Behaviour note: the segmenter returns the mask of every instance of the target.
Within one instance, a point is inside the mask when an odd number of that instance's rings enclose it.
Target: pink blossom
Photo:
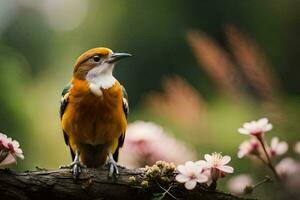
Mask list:
[[[190,190],[194,189],[197,183],[203,183],[207,182],[208,178],[207,176],[206,176],[202,173],[203,171],[202,167],[201,167],[193,162],[191,161],[189,161],[184,164],[186,165],[180,165],[176,168],[179,172],[180,173],[176,176],[176,180],[181,183],[185,183],[185,188],[189,190]]]
[[[6,135],[2,133],[0,133],[0,145],[5,146],[3,147],[8,148],[8,146],[7,146],[9,142],[7,135]]]
[[[250,175],[244,174],[240,174],[242,175],[234,176],[233,178],[229,179],[227,183],[227,188],[228,186],[229,191],[235,194],[243,194],[246,186],[249,186],[253,184],[253,181]]]
[[[7,135],[0,133],[0,145],[1,157],[0,166],[3,166],[11,164],[16,163],[16,158],[18,157],[22,159],[24,159],[23,153],[18,142],[16,140],[12,140],[12,138],[8,138]]]
[[[238,158],[241,158],[247,155],[256,153],[257,152],[259,147],[260,147],[260,144],[258,140],[254,138],[251,139],[246,141],[245,141],[240,144],[238,154]]]
[[[194,160],[196,156],[196,153],[182,142],[178,140],[169,133],[168,133],[160,126],[152,122],[137,121],[130,124],[129,125],[126,133],[126,137],[124,146],[121,150],[120,155],[120,163],[121,163],[129,167],[142,167],[146,165],[153,165],[156,161],[161,160],[178,164],[183,163],[189,160]]]
[[[272,124],[269,123],[267,118],[262,118],[256,121],[247,122],[243,124],[243,127],[238,129],[238,133],[239,131],[241,134],[257,136],[261,136],[264,133],[271,130],[273,128]]]
[[[279,142],[279,138],[277,137],[273,137],[271,140],[271,145],[269,149],[269,153],[271,157],[274,156],[279,155],[283,155],[288,149],[288,145],[287,143],[283,141]]]
[[[297,161],[291,158],[288,157],[283,159],[279,162],[275,168],[277,172],[281,177],[285,185],[285,188],[291,193],[297,195],[299,195],[300,181],[300,163]]]
[[[14,157],[18,157],[22,159],[24,159],[24,157],[22,149],[21,149],[18,141],[14,140],[13,140],[10,138],[8,138],[8,142],[7,144],[9,151]]]
[[[300,141],[298,141],[294,146],[294,151],[300,155]]]
[[[298,162],[293,159],[289,157],[282,159],[276,166],[275,168],[277,172],[280,176],[285,177],[292,176],[299,171],[300,167],[300,166],[299,162]]]
[[[210,171],[210,175],[212,180],[215,181],[219,178],[225,177],[224,176],[228,173],[233,173],[234,170],[232,166],[226,165],[227,164],[231,161],[231,157],[226,155],[227,156],[223,156],[219,153],[213,153],[212,155],[206,154],[204,155],[205,160],[200,160],[195,163],[202,167],[203,167],[204,170],[208,170]]]
[[[300,179],[300,163],[297,161],[293,159],[288,157],[289,158],[285,158],[280,161],[275,168],[278,173],[281,177],[286,189],[292,194],[294,194],[298,197],[299,197]]]

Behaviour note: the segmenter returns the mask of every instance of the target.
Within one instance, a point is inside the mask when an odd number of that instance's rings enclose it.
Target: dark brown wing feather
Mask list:
[[[128,96],[126,91],[124,87],[122,85],[123,99],[123,110],[127,120],[128,117],[129,109],[128,99]],[[125,138],[125,133],[122,133],[120,137],[119,138],[118,142],[118,146],[114,154],[113,155],[114,160],[117,161],[118,161],[119,152],[119,148],[121,148],[123,146]]]
[[[61,95],[60,113],[60,117],[62,120],[63,115],[68,104],[68,95],[69,91],[72,86],[69,82],[64,88]],[[67,133],[63,130],[62,130],[64,135],[64,139],[67,146],[68,145],[69,147],[69,137]],[[72,150],[70,146],[70,149],[72,159],[73,161],[75,157],[75,153]]]

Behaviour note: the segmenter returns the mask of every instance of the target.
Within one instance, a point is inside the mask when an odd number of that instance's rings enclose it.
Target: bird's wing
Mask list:
[[[123,99],[123,110],[125,114],[126,118],[127,119],[129,111],[128,96],[128,95],[124,87],[122,85]]]
[[[61,121],[64,114],[66,108],[68,104],[69,94],[70,89],[72,86],[71,82],[70,84],[69,82],[63,89],[62,93],[61,94],[60,112],[60,114]],[[62,130],[64,135],[64,138],[66,145],[69,145],[69,137],[67,133],[66,134],[65,130]],[[72,159],[74,159],[75,155],[71,148],[70,146],[70,148]]]
[[[129,111],[128,95],[124,87],[122,85],[121,88],[122,86],[123,98],[123,111],[126,117],[126,119],[127,119]],[[113,156],[115,161],[119,160],[118,159],[119,152],[119,148],[123,146],[125,138],[125,134],[127,133],[124,133],[126,132],[122,133],[120,137],[119,137],[117,150],[115,152]]]
[[[62,117],[65,111],[66,107],[68,103],[69,91],[72,86],[71,82],[70,84],[69,82],[63,89],[62,94],[61,92],[61,97],[60,112],[60,116],[62,120]]]

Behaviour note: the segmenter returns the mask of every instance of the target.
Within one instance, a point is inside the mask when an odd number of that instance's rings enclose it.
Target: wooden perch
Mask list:
[[[62,199],[87,200],[91,199],[106,200],[123,199],[121,200],[134,199],[151,199],[153,194],[149,192],[142,191],[131,186],[129,179],[129,177],[133,176],[137,179],[143,176],[144,170],[142,169],[120,169],[120,174],[118,179],[108,179],[107,174],[107,170],[101,169],[84,169],[78,180],[74,181],[69,169],[50,170],[42,169],[38,169],[33,171],[17,172],[7,169],[3,170],[0,170],[0,199],[3,200],[9,199],[24,200],[42,200],[46,199],[57,200]],[[237,197],[230,194],[217,191],[208,190],[207,188],[200,186],[191,191],[187,191],[182,185],[177,185],[177,187],[173,188],[170,192],[179,199],[223,200],[246,200],[243,198]],[[164,199],[173,199],[167,193]]]

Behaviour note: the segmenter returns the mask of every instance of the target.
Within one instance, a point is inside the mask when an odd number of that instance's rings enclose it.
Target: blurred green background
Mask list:
[[[137,119],[154,121],[170,130],[197,150],[200,159],[204,153],[216,151],[231,155],[237,174],[248,170],[251,163],[248,159],[238,160],[236,154],[239,143],[246,138],[238,134],[236,130],[243,122],[267,116],[275,126],[273,133],[293,144],[299,138],[300,96],[299,62],[300,8],[299,1],[287,0],[216,1],[196,0],[182,1],[166,0],[162,1],[118,0],[0,0],[0,131],[20,141],[26,160],[18,162],[18,168],[27,169],[36,166],[54,168],[70,162],[69,150],[64,143],[58,114],[60,94],[63,87],[71,78],[73,64],[79,55],[90,48],[100,46],[109,47],[115,51],[132,53],[133,57],[118,64],[115,70],[115,75],[126,87],[129,95],[131,110],[129,120],[133,121]]]

